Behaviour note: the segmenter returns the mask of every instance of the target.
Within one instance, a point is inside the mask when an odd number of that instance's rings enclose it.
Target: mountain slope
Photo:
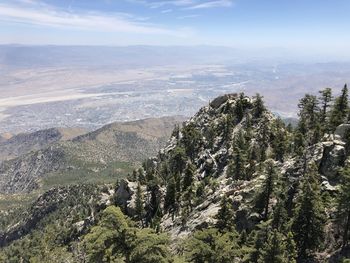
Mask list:
[[[349,241],[344,233],[347,218],[339,219],[339,197],[343,197],[342,211],[350,211],[348,192],[341,190],[350,188],[349,152],[350,124],[345,123],[349,115],[338,116],[350,108],[343,103],[337,108],[338,97],[327,116],[336,116],[333,120],[329,117],[321,124],[318,108],[312,107],[317,98],[307,95],[301,101],[306,106],[301,106],[300,120],[295,130],[287,126],[266,109],[260,95],[250,98],[242,94],[229,94],[217,98],[180,127],[176,126],[167,145],[154,157],[147,159],[128,180],[118,181],[114,187],[109,185],[88,193],[81,189],[80,195],[82,207],[89,206],[82,212],[74,199],[75,192],[70,189],[54,188],[38,198],[28,210],[10,212],[2,218],[3,231],[0,231],[0,245],[4,246],[3,258],[21,258],[16,251],[28,247],[41,251],[47,246],[50,252],[40,257],[42,261],[52,262],[53,257],[74,262],[99,262],[116,260],[122,262],[147,262],[130,260],[137,253],[146,254],[151,260],[156,253],[157,259],[149,262],[171,262],[175,256],[182,262],[300,262],[339,262],[350,257]],[[53,237],[54,246],[47,242],[39,242],[41,235],[40,229],[45,229],[44,235]],[[76,139],[84,142],[103,138],[98,133]],[[37,257],[30,250],[24,249],[23,259],[28,260]],[[169,234],[170,241],[166,241],[161,232]],[[24,215],[23,220],[13,220],[20,214]],[[69,211],[66,200],[70,200],[70,206],[75,210]],[[31,224],[36,217],[39,224]],[[89,205],[89,195],[94,205]],[[38,210],[46,214],[38,216]],[[128,218],[121,215],[121,210]],[[172,255],[166,252],[171,249]]]
[[[11,138],[7,139],[0,140],[0,150],[1,148],[0,157],[0,162],[6,160],[12,159],[33,151],[45,148],[49,145],[56,142],[68,140],[87,132],[85,129],[75,128],[67,129],[69,128],[52,128],[50,129],[37,131],[32,133],[24,133],[13,136]]]
[[[55,142],[63,137],[62,133],[55,129],[47,130],[37,133],[44,133],[46,136],[37,136],[37,134],[29,136],[20,136],[21,140],[18,144],[24,147],[16,150],[17,152],[23,150],[29,143],[28,149],[37,147],[41,145],[30,138],[32,137],[44,139],[42,144],[47,146],[39,150],[30,152],[17,158],[3,162],[0,166],[0,194],[30,192],[41,187],[43,185],[55,185],[93,180],[99,178],[103,181],[104,178],[114,177],[120,174],[125,175],[131,168],[133,164],[140,162],[150,154],[155,154],[166,142],[175,124],[177,124],[182,121],[182,117],[166,117],[158,119],[150,119],[125,123],[117,123],[108,125],[96,131],[79,136],[70,140],[50,144],[49,141]],[[17,148],[15,142],[13,148]],[[18,143],[18,138],[14,140]]]

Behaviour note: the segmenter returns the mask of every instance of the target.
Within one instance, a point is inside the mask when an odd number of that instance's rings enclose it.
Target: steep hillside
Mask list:
[[[261,95],[250,98],[242,94],[227,94],[214,100],[181,126],[176,126],[167,145],[154,157],[147,159],[128,179],[118,180],[114,186],[108,185],[92,194],[78,194],[85,198],[91,195],[91,204],[104,197],[100,209],[86,209],[75,214],[74,195],[71,191],[54,188],[38,198],[30,208],[23,211],[10,211],[4,214],[1,223],[3,229],[0,235],[0,243],[3,247],[0,259],[27,260],[82,262],[206,262],[252,262],[257,263],[286,262],[346,262],[350,257],[349,237],[350,207],[350,164],[349,157],[350,134],[348,94],[346,85],[341,95],[331,102],[330,90],[323,90],[320,98],[308,94],[300,100],[300,118],[297,127],[287,126],[265,107]],[[98,133],[79,137],[75,141],[85,142],[103,140],[103,136]],[[49,209],[67,203],[63,200],[72,200],[73,211]],[[40,229],[44,229],[44,236],[50,239],[42,241]],[[19,214],[24,215],[22,220],[14,220]],[[45,252],[34,253],[25,247]],[[56,213],[64,215],[55,219]],[[114,157],[107,154],[105,159]],[[15,251],[24,251],[20,255]],[[67,217],[69,224],[64,223]],[[83,207],[86,201],[81,201]]]
[[[49,145],[56,142],[61,141],[68,140],[88,132],[84,129],[78,128],[52,128],[50,129],[37,131],[32,133],[24,133],[13,136],[7,139],[0,137],[0,162],[6,160],[12,159],[28,153],[34,151],[45,148]]]
[[[87,182],[115,180],[115,176],[126,175],[135,163],[140,162],[150,155],[155,154],[167,141],[175,125],[182,121],[182,117],[165,117],[158,119],[150,119],[126,123],[117,123],[108,125],[96,131],[65,141],[58,141],[68,137],[57,129],[44,130],[30,135],[21,135],[13,137],[11,142],[5,141],[4,153],[12,149],[17,153],[31,149],[38,148],[42,149],[30,152],[19,157],[3,162],[0,166],[0,193],[4,194],[15,193],[28,193],[42,187],[47,188],[54,185],[70,184],[76,182]]]

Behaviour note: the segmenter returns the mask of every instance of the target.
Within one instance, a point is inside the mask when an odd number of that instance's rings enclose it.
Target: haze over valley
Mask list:
[[[91,130],[115,121],[127,121],[147,118],[178,115],[191,116],[200,108],[219,95],[227,93],[242,92],[252,95],[259,92],[264,94],[266,102],[275,113],[284,117],[296,117],[297,101],[305,92],[314,93],[324,87],[333,87],[337,93],[350,75],[350,63],[342,62],[318,62],[315,58],[307,60],[291,56],[282,57],[279,50],[262,55],[257,52],[252,54],[231,48],[202,46],[198,47],[173,47],[139,46],[122,47],[32,46],[4,45],[0,47],[0,65],[2,74],[0,80],[0,133],[9,133],[14,134],[56,127],[77,127]]]

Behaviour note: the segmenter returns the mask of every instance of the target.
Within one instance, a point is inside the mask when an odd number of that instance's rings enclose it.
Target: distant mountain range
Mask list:
[[[165,145],[175,125],[184,121],[184,117],[161,117],[129,122],[109,124],[95,131],[84,134],[84,129],[49,129],[27,134],[19,134],[7,140],[0,142],[1,160],[7,160],[0,164],[0,194],[32,192],[43,187],[47,188],[53,185],[63,185],[67,183],[82,182],[86,180],[109,181],[113,178],[124,176],[131,170],[135,163],[139,163],[148,156],[155,155],[160,148]]]

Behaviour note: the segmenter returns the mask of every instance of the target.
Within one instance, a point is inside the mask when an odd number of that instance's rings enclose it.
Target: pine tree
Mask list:
[[[315,95],[306,94],[300,101],[298,105],[299,109],[300,109],[298,114],[300,118],[298,125],[298,132],[300,132],[305,138],[307,145],[311,145],[313,143],[318,139],[316,138],[315,137],[315,130],[319,125],[320,118],[319,117],[320,113],[319,115],[320,110],[318,105],[318,101]]]
[[[277,178],[277,173],[274,164],[275,163],[271,160],[267,162],[266,167],[266,178],[264,182],[263,183],[261,191],[258,196],[256,202],[256,206],[259,212],[262,212],[264,220],[267,220],[268,216],[268,211],[270,200],[274,192],[275,188],[275,182]]]
[[[227,231],[231,231],[233,226],[234,213],[233,212],[232,206],[229,201],[231,199],[229,199],[225,196],[224,196],[221,201],[220,208],[216,217],[217,221],[216,226],[221,232]]]
[[[293,236],[292,232],[289,231],[287,234],[286,241],[286,258],[288,263],[296,263],[297,254],[296,245]]]
[[[285,199],[284,195],[280,195],[278,199],[279,200],[274,209],[273,214],[272,221],[271,223],[273,228],[283,233],[284,232],[287,230],[288,213],[285,207]]]
[[[181,147],[177,146],[171,153],[170,165],[171,171],[173,174],[182,173],[184,169],[186,166],[186,156],[185,149]]]
[[[242,150],[240,148],[236,147],[235,146],[234,153],[233,162],[229,165],[228,174],[230,178],[231,176],[233,180],[245,180],[246,178],[246,173],[245,169],[246,161],[246,157]]]
[[[285,126],[280,118],[274,124],[274,135],[273,139],[272,144],[274,155],[275,160],[282,162],[287,151],[287,143],[288,145],[287,139],[287,135],[286,133]]]
[[[172,207],[173,209],[175,208],[176,198],[176,183],[174,177],[171,177],[167,184],[166,189],[165,201],[164,205],[164,209],[167,210],[171,209]]]
[[[244,116],[244,112],[246,108],[246,101],[244,93],[240,93],[238,98],[237,98],[234,110],[235,115],[236,119],[236,123],[238,123],[242,120]]]
[[[258,93],[252,98],[254,99],[253,104],[253,110],[254,118],[260,118],[266,109],[264,104],[263,97]]]
[[[348,245],[350,237],[350,167],[345,167],[347,168],[343,169],[341,173],[342,177],[342,182],[339,196],[338,201],[338,216],[339,222],[341,226],[342,232],[342,248],[344,248]]]
[[[182,190],[185,191],[191,186],[192,186],[194,179],[194,175],[196,168],[192,163],[188,163],[185,170],[184,174]]]
[[[324,210],[321,197],[320,184],[318,180],[317,166],[312,164],[304,178],[303,185],[298,207],[295,216],[292,227],[294,236],[298,250],[298,258],[301,260],[305,260],[311,257],[314,251],[322,244],[324,232],[323,228],[324,218]]]
[[[135,211],[137,218],[137,219],[142,221],[142,219],[144,215],[145,210],[144,209],[144,203],[142,189],[140,183],[138,183],[136,192],[135,203]]]
[[[276,230],[275,229],[271,235],[270,233],[270,235],[264,247],[263,247],[258,260],[258,263],[289,263],[285,255],[286,253],[286,247],[285,243],[283,239],[283,235],[281,234]]]
[[[329,127],[328,120],[328,109],[330,108],[330,104],[333,98],[332,95],[332,89],[330,88],[326,88],[323,90],[319,91],[320,95],[319,101],[321,102],[321,106],[320,121],[323,127],[323,131],[328,132]]]
[[[348,89],[346,84],[345,84],[343,90],[342,88],[341,95],[337,97],[332,108],[330,118],[330,127],[333,132],[336,128],[345,121],[349,111],[348,98]]]

